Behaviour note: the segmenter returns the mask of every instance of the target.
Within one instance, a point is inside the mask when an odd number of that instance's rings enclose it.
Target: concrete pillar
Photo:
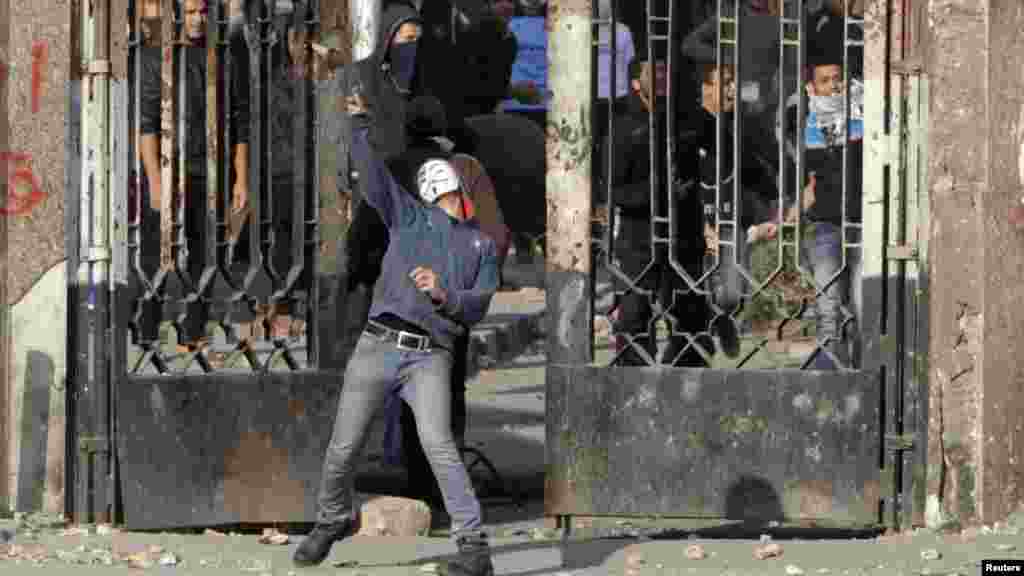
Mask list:
[[[547,215],[546,232],[546,293],[549,327],[547,357],[549,364],[584,364],[591,361],[592,303],[590,298],[591,240],[591,166],[592,135],[590,125],[591,93],[592,15],[591,0],[550,0],[548,4],[548,82],[552,95],[547,115],[546,144],[547,173],[546,178]]]
[[[1021,200],[1024,177],[1024,41],[1018,32],[1024,24],[1024,4],[995,0],[929,0],[927,17],[930,37],[925,70],[930,98],[928,181],[931,197],[928,274],[932,278],[930,299],[928,472],[926,521],[931,525],[998,521],[1017,509],[1024,499],[1024,367],[1020,360],[1024,350],[1024,237],[1011,226],[1009,210]]]

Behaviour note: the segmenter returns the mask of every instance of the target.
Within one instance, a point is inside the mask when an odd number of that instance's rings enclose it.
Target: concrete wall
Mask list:
[[[928,484],[928,524],[987,522],[997,521],[1016,509],[1024,497],[1024,469],[1020,466],[1024,451],[1024,376],[1019,358],[1024,349],[1024,307],[1022,303],[1024,241],[1009,225],[1009,209],[1019,199],[1024,180],[1020,165],[1024,135],[1024,59],[1019,31],[1024,24],[1024,4],[1001,0],[929,0],[928,9],[930,40],[926,70],[930,90],[929,181],[932,202],[929,273],[934,280],[931,292],[929,465]]]
[[[64,249],[64,157],[65,85],[69,79],[72,30],[69,3],[56,0],[3,0],[4,8],[0,8],[0,35],[10,38],[3,59],[7,69],[6,102],[1,102],[9,120],[0,139],[0,152],[8,152],[17,161],[7,167],[16,169],[16,198],[6,197],[1,242],[7,251],[0,281],[4,286],[2,304],[8,307],[2,324],[11,346],[5,347],[0,378],[0,406],[6,426],[0,469],[9,481],[6,491],[8,505],[18,498],[18,461],[33,462],[32,478],[43,484],[49,497],[44,499],[40,487],[22,483],[23,505],[34,499],[36,509],[46,503],[47,510],[62,510],[64,409],[63,392],[55,391],[64,380],[65,339],[61,328],[65,317],[63,271]],[[48,391],[41,404],[24,393],[29,366],[40,386],[46,385],[39,378],[49,379]],[[42,454],[58,457],[60,461],[48,463]],[[48,429],[39,429],[39,416],[48,424]],[[48,448],[40,454],[32,451],[42,446]],[[60,441],[60,446],[49,443],[51,439]],[[34,413],[35,420],[22,417]]]

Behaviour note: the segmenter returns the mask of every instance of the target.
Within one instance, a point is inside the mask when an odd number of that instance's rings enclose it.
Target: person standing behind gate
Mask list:
[[[859,337],[845,338],[845,305],[850,306],[849,313],[857,315],[861,302],[861,259],[858,249],[844,246],[856,236],[844,230],[844,223],[860,224],[862,208],[863,118],[863,84],[853,77],[849,89],[844,84],[842,41],[831,40],[807,47],[812,76],[805,86],[808,98],[806,125],[804,130],[806,179],[803,203],[804,218],[811,230],[811,237],[803,243],[801,257],[812,272],[815,288],[823,292],[815,299],[817,340],[824,345],[814,358],[813,367],[820,370],[836,370],[838,364],[856,367],[859,361]],[[796,105],[790,106],[790,134],[796,133]],[[796,219],[795,207],[790,207],[787,219]],[[846,172],[844,177],[844,142],[846,146]],[[847,100],[850,105],[848,119],[846,112]]]
[[[771,149],[769,141],[745,136],[741,143],[734,142],[733,121],[736,104],[735,82],[731,66],[720,67],[713,61],[700,64],[701,92],[701,112],[697,150],[700,176],[699,186],[703,204],[703,226],[708,255],[705,264],[706,268],[714,267],[717,254],[718,266],[711,278],[712,300],[722,312],[713,321],[727,356],[734,358],[739,354],[738,330],[732,317],[742,300],[746,282],[737,267],[750,271],[750,251],[745,244],[772,237],[778,232],[768,208],[777,197],[775,178],[767,161],[761,158],[761,148]],[[722,221],[735,223],[735,232],[733,245],[719,243],[720,233],[727,228],[719,226]],[[740,145],[741,161],[738,196],[735,186],[737,176],[733,151],[735,145]],[[717,130],[719,119],[724,127],[720,142]],[[721,152],[721,167],[718,161],[719,143]]]
[[[207,261],[207,239],[209,227],[209,212],[207,206],[207,145],[206,141],[207,65],[208,50],[205,45],[207,18],[207,3],[203,0],[184,0],[182,5],[184,39],[186,43],[181,53],[186,69],[184,80],[175,72],[176,82],[185,81],[184,121],[186,166],[184,228],[188,264],[187,271],[193,282],[198,282],[204,269],[216,263]],[[152,276],[160,264],[160,224],[161,194],[172,192],[162,190],[161,171],[161,155],[171,156],[171,150],[161,150],[161,46],[141,46],[140,51],[140,68],[139,89],[140,154],[148,188],[149,203],[143,202],[141,261],[148,275]],[[236,209],[244,205],[248,196],[249,76],[248,53],[241,39],[233,39],[229,44],[233,59],[231,87],[233,97],[229,107],[232,140],[229,160],[233,168],[232,201]],[[204,340],[208,312],[200,305],[196,310],[190,312],[184,325],[185,333],[179,336],[179,341],[194,349]],[[159,318],[153,318],[153,322],[143,327],[144,339],[158,339]],[[164,38],[167,45],[174,39]]]
[[[613,134],[606,138],[605,147],[612,146],[614,152],[612,198],[620,221],[616,235],[616,258],[622,271],[643,288],[651,290],[676,318],[675,332],[694,334],[705,333],[707,324],[707,306],[704,298],[694,294],[682,294],[687,286],[667,261],[667,253],[661,253],[662,260],[640,279],[640,274],[651,264],[651,163],[649,114],[652,106],[661,113],[660,126],[664,131],[667,105],[665,94],[665,63],[659,60],[653,65],[642,54],[630,63],[629,74],[632,92],[629,98],[629,112],[616,119]],[[696,194],[689,193],[682,182],[693,179],[692,162],[684,162],[675,182],[663,186],[659,193],[666,204],[668,191],[678,195],[675,216],[678,227],[676,258],[693,278],[699,275],[703,247]],[[639,345],[656,360],[656,343],[649,326],[653,315],[649,297],[627,290],[617,297],[615,332],[635,336]],[[692,348],[676,360],[688,342],[683,336],[673,336],[660,362],[682,366],[706,366],[706,361]],[[645,366],[649,363],[630,345],[619,356],[619,364],[629,366]],[[664,133],[656,138],[659,154],[664,157]],[[713,353],[714,347],[708,338],[700,342],[708,353]]]
[[[447,564],[445,573],[454,576],[492,576],[493,570],[486,534],[482,531],[482,510],[452,436],[449,408],[451,358],[453,342],[484,317],[497,287],[497,268],[494,242],[475,227],[465,224],[461,182],[451,165],[445,160],[430,160],[416,174],[421,203],[400,187],[370,144],[368,112],[361,98],[349,97],[346,104],[353,119],[352,159],[363,178],[366,201],[383,217],[392,238],[374,294],[370,318],[346,368],[344,385],[323,469],[317,526],[297,549],[293,561],[304,566],[319,564],[326,558],[333,543],[354,534],[352,487],[355,460],[363,449],[371,421],[388,393],[397,393],[414,408],[420,437],[442,490],[453,523],[452,534],[458,548],[458,556]],[[401,321],[407,329],[396,328],[393,318]]]

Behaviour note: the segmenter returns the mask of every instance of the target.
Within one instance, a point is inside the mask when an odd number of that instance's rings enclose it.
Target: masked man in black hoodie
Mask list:
[[[655,298],[670,311],[676,322],[669,344],[661,359],[661,363],[679,366],[707,366],[706,361],[681,334],[700,335],[698,342],[708,354],[713,353],[713,345],[707,335],[708,309],[704,297],[688,291],[685,282],[670,265],[667,251],[656,252],[658,259],[652,258],[651,241],[651,141],[649,112],[653,105],[660,115],[659,125],[661,133],[655,139],[660,157],[664,158],[666,109],[664,61],[653,65],[641,54],[629,66],[632,91],[629,97],[629,113],[617,118],[612,138],[606,139],[606,146],[612,145],[615,155],[612,180],[612,200],[618,214],[615,254],[621,270],[642,288],[653,293],[649,296],[627,290],[618,297],[616,332],[631,336],[652,360],[656,359],[651,300]],[[675,217],[677,224],[676,259],[693,279],[699,277],[704,251],[697,194],[692,193],[693,162],[680,163],[675,182],[667,184],[660,178],[661,214],[668,214],[667,193],[677,194]],[[645,366],[650,363],[637,349],[628,345],[618,357],[618,365]],[[679,153],[677,159],[692,160],[692,154]],[[679,141],[681,149],[687,148],[686,142]]]

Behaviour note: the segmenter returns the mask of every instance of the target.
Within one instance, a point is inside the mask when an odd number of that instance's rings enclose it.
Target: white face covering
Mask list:
[[[844,110],[846,105],[846,94],[840,93],[826,96],[809,95],[809,111],[814,114],[816,121],[816,127],[823,130],[827,136],[837,139],[845,138]],[[850,108],[849,121],[863,119],[863,83],[856,79],[851,79],[850,102]]]

